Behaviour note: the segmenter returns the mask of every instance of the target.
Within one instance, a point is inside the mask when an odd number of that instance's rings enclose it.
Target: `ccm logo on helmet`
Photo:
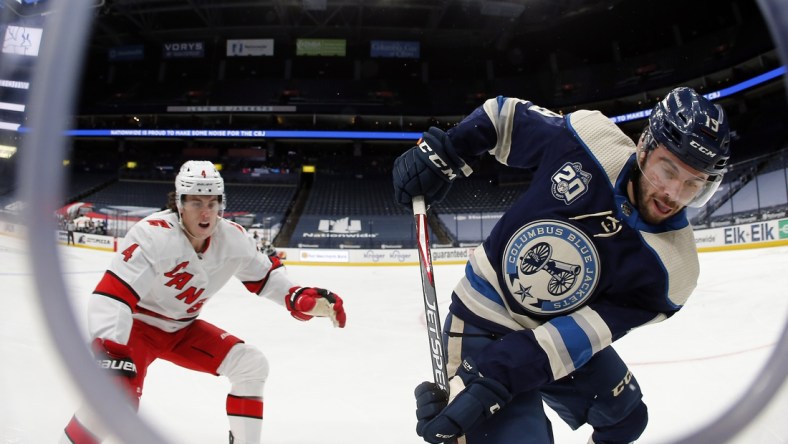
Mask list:
[[[694,141],[690,141],[690,145],[705,155],[709,157],[714,157],[715,153],[711,150],[705,147],[704,147],[697,142],[693,140]]]

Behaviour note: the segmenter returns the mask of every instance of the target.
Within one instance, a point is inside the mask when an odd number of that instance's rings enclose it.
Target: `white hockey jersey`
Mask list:
[[[285,296],[294,284],[277,258],[270,258],[258,251],[253,240],[241,226],[221,218],[204,251],[198,254],[181,228],[176,213],[168,210],[152,214],[134,225],[128,233],[94,292],[89,305],[88,321],[91,338],[99,337],[125,344],[128,340],[134,318],[168,332],[175,332],[187,326],[197,318],[205,304],[213,296],[235,275],[249,291],[283,305]]]

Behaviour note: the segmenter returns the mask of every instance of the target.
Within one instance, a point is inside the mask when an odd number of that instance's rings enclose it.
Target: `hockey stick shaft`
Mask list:
[[[423,196],[415,196],[413,200],[413,210],[416,227],[417,246],[420,266],[425,313],[431,357],[431,362],[435,384],[448,395],[448,378],[444,350],[444,345],[434,279],[433,267],[431,258],[426,207]]]

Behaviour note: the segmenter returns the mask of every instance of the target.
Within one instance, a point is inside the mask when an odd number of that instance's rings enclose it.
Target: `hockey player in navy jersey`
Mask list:
[[[696,286],[699,266],[694,239],[684,208],[703,206],[720,184],[729,154],[729,124],[722,109],[688,88],[676,88],[655,106],[640,140],[636,144],[608,118],[596,111],[576,111],[564,117],[524,100],[501,97],[488,100],[448,133],[431,127],[417,144],[394,162],[393,178],[396,200],[407,207],[414,196],[423,195],[428,205],[444,198],[454,180],[471,175],[473,160],[487,152],[506,165],[535,171],[531,185],[498,222],[467,263],[465,275],[454,289],[443,332],[450,383],[448,397],[429,381],[416,387],[417,433],[430,443],[453,441],[470,444],[553,443],[551,425],[543,410],[543,401],[574,429],[588,422],[593,428],[591,444],[634,442],[645,429],[648,418],[639,383],[610,344],[635,328],[664,320],[680,310]]]
[[[242,227],[221,217],[226,204],[224,181],[214,165],[207,161],[186,161],[178,173],[168,209],[146,217],[132,227],[91,296],[88,311],[88,325],[94,354],[99,365],[111,373],[129,394],[133,405],[137,406],[142,393],[148,366],[158,358],[191,370],[227,377],[231,385],[225,405],[230,427],[229,442],[235,444],[260,442],[263,413],[263,392],[268,373],[268,360],[258,348],[198,317],[206,303],[233,277],[237,278],[251,294],[270,300],[287,309],[294,318],[305,321],[315,317],[328,317],[336,327],[345,327],[346,317],[342,299],[331,291],[319,288],[299,286],[290,279],[279,259],[262,254],[253,240]],[[65,428],[60,443],[93,444],[102,441],[108,433],[87,406],[78,410]]]

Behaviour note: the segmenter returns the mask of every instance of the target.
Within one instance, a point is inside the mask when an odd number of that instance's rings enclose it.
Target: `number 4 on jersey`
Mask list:
[[[124,262],[128,262],[133,254],[134,252],[139,246],[136,242],[125,249],[121,254],[122,254],[124,258]]]

